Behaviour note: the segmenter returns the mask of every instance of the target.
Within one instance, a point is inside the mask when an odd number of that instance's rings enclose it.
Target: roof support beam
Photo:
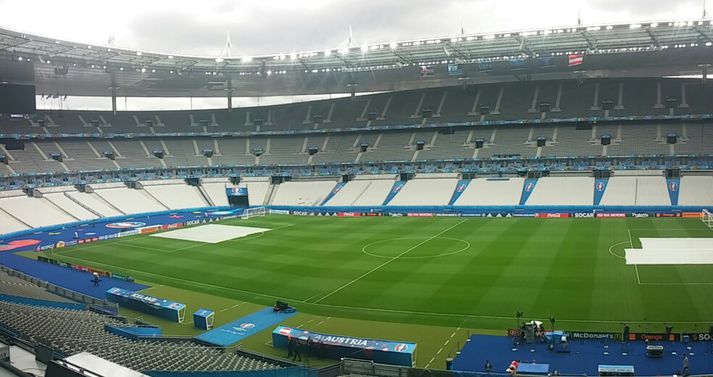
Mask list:
[[[451,42],[447,42],[448,47],[450,47],[456,54],[460,59],[466,60],[470,59],[470,56],[466,53],[460,49],[452,43]]]
[[[589,33],[585,30],[581,32],[581,34],[587,43],[588,46],[590,50],[596,50],[597,48],[597,42],[596,38]]]
[[[705,42],[709,42],[713,43],[713,39],[711,39],[711,36],[697,26],[692,27],[707,41]]]
[[[519,49],[520,52],[524,52],[527,56],[534,57],[534,54],[531,49],[527,46],[525,37],[519,36],[517,36],[516,39],[519,43],[520,44]]]
[[[414,63],[412,59],[404,54],[401,53],[396,50],[398,49],[391,49],[392,53],[401,60],[402,63],[408,64],[412,64]]]
[[[650,38],[653,46],[657,47],[659,46],[659,42],[658,38],[650,27],[645,29]]]

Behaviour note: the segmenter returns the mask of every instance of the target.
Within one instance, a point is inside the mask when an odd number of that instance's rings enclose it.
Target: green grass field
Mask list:
[[[445,356],[446,351],[437,351],[442,342],[463,329],[492,330],[504,334],[506,328],[515,326],[515,311],[524,311],[524,318],[543,319],[555,316],[558,327],[571,330],[602,330],[621,331],[623,321],[631,325],[633,331],[662,331],[665,323],[673,324],[677,331],[707,329],[713,316],[713,266],[626,266],[623,260],[624,249],[632,243],[638,248],[638,237],[713,237],[713,231],[697,219],[578,219],[378,218],[351,218],[274,216],[231,220],[223,224],[272,228],[269,232],[215,244],[137,236],[68,248],[53,254],[56,259],[127,274],[154,286],[147,293],[188,303],[189,313],[201,306],[218,310],[217,323],[230,321],[258,308],[253,304],[269,305],[283,298],[305,314],[295,317],[292,326],[302,325],[315,331],[419,341],[420,367]],[[246,344],[262,352],[269,352],[269,332]],[[192,334],[191,326],[166,324],[167,332]]]

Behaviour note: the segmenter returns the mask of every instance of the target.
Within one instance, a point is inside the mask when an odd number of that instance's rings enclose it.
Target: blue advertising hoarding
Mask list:
[[[213,328],[214,316],[215,312],[209,309],[201,308],[193,314],[194,327],[200,329],[205,330],[209,330]]]
[[[347,357],[352,358],[370,360],[380,363],[412,367],[415,362],[414,354],[416,349],[417,343],[382,340],[316,333],[301,329],[283,326],[278,326],[272,332],[273,347],[286,349],[290,340],[300,341],[307,353],[314,353],[320,355],[320,357],[337,358]]]
[[[186,304],[184,304],[164,299],[157,298],[133,291],[114,287],[106,291],[106,300],[117,303],[122,306],[146,313],[178,322],[182,322],[185,317]]]

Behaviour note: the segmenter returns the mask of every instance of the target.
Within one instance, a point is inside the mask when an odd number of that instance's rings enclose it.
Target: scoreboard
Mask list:
[[[228,202],[231,207],[249,207],[248,192],[248,187],[226,187],[226,191]]]
[[[0,114],[30,114],[35,113],[36,109],[35,87],[31,85],[0,84]]]

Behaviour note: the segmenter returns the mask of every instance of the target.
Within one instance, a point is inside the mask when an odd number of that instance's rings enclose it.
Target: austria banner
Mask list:
[[[584,56],[583,54],[572,54],[568,55],[568,67],[578,66],[579,65],[583,64]]]

